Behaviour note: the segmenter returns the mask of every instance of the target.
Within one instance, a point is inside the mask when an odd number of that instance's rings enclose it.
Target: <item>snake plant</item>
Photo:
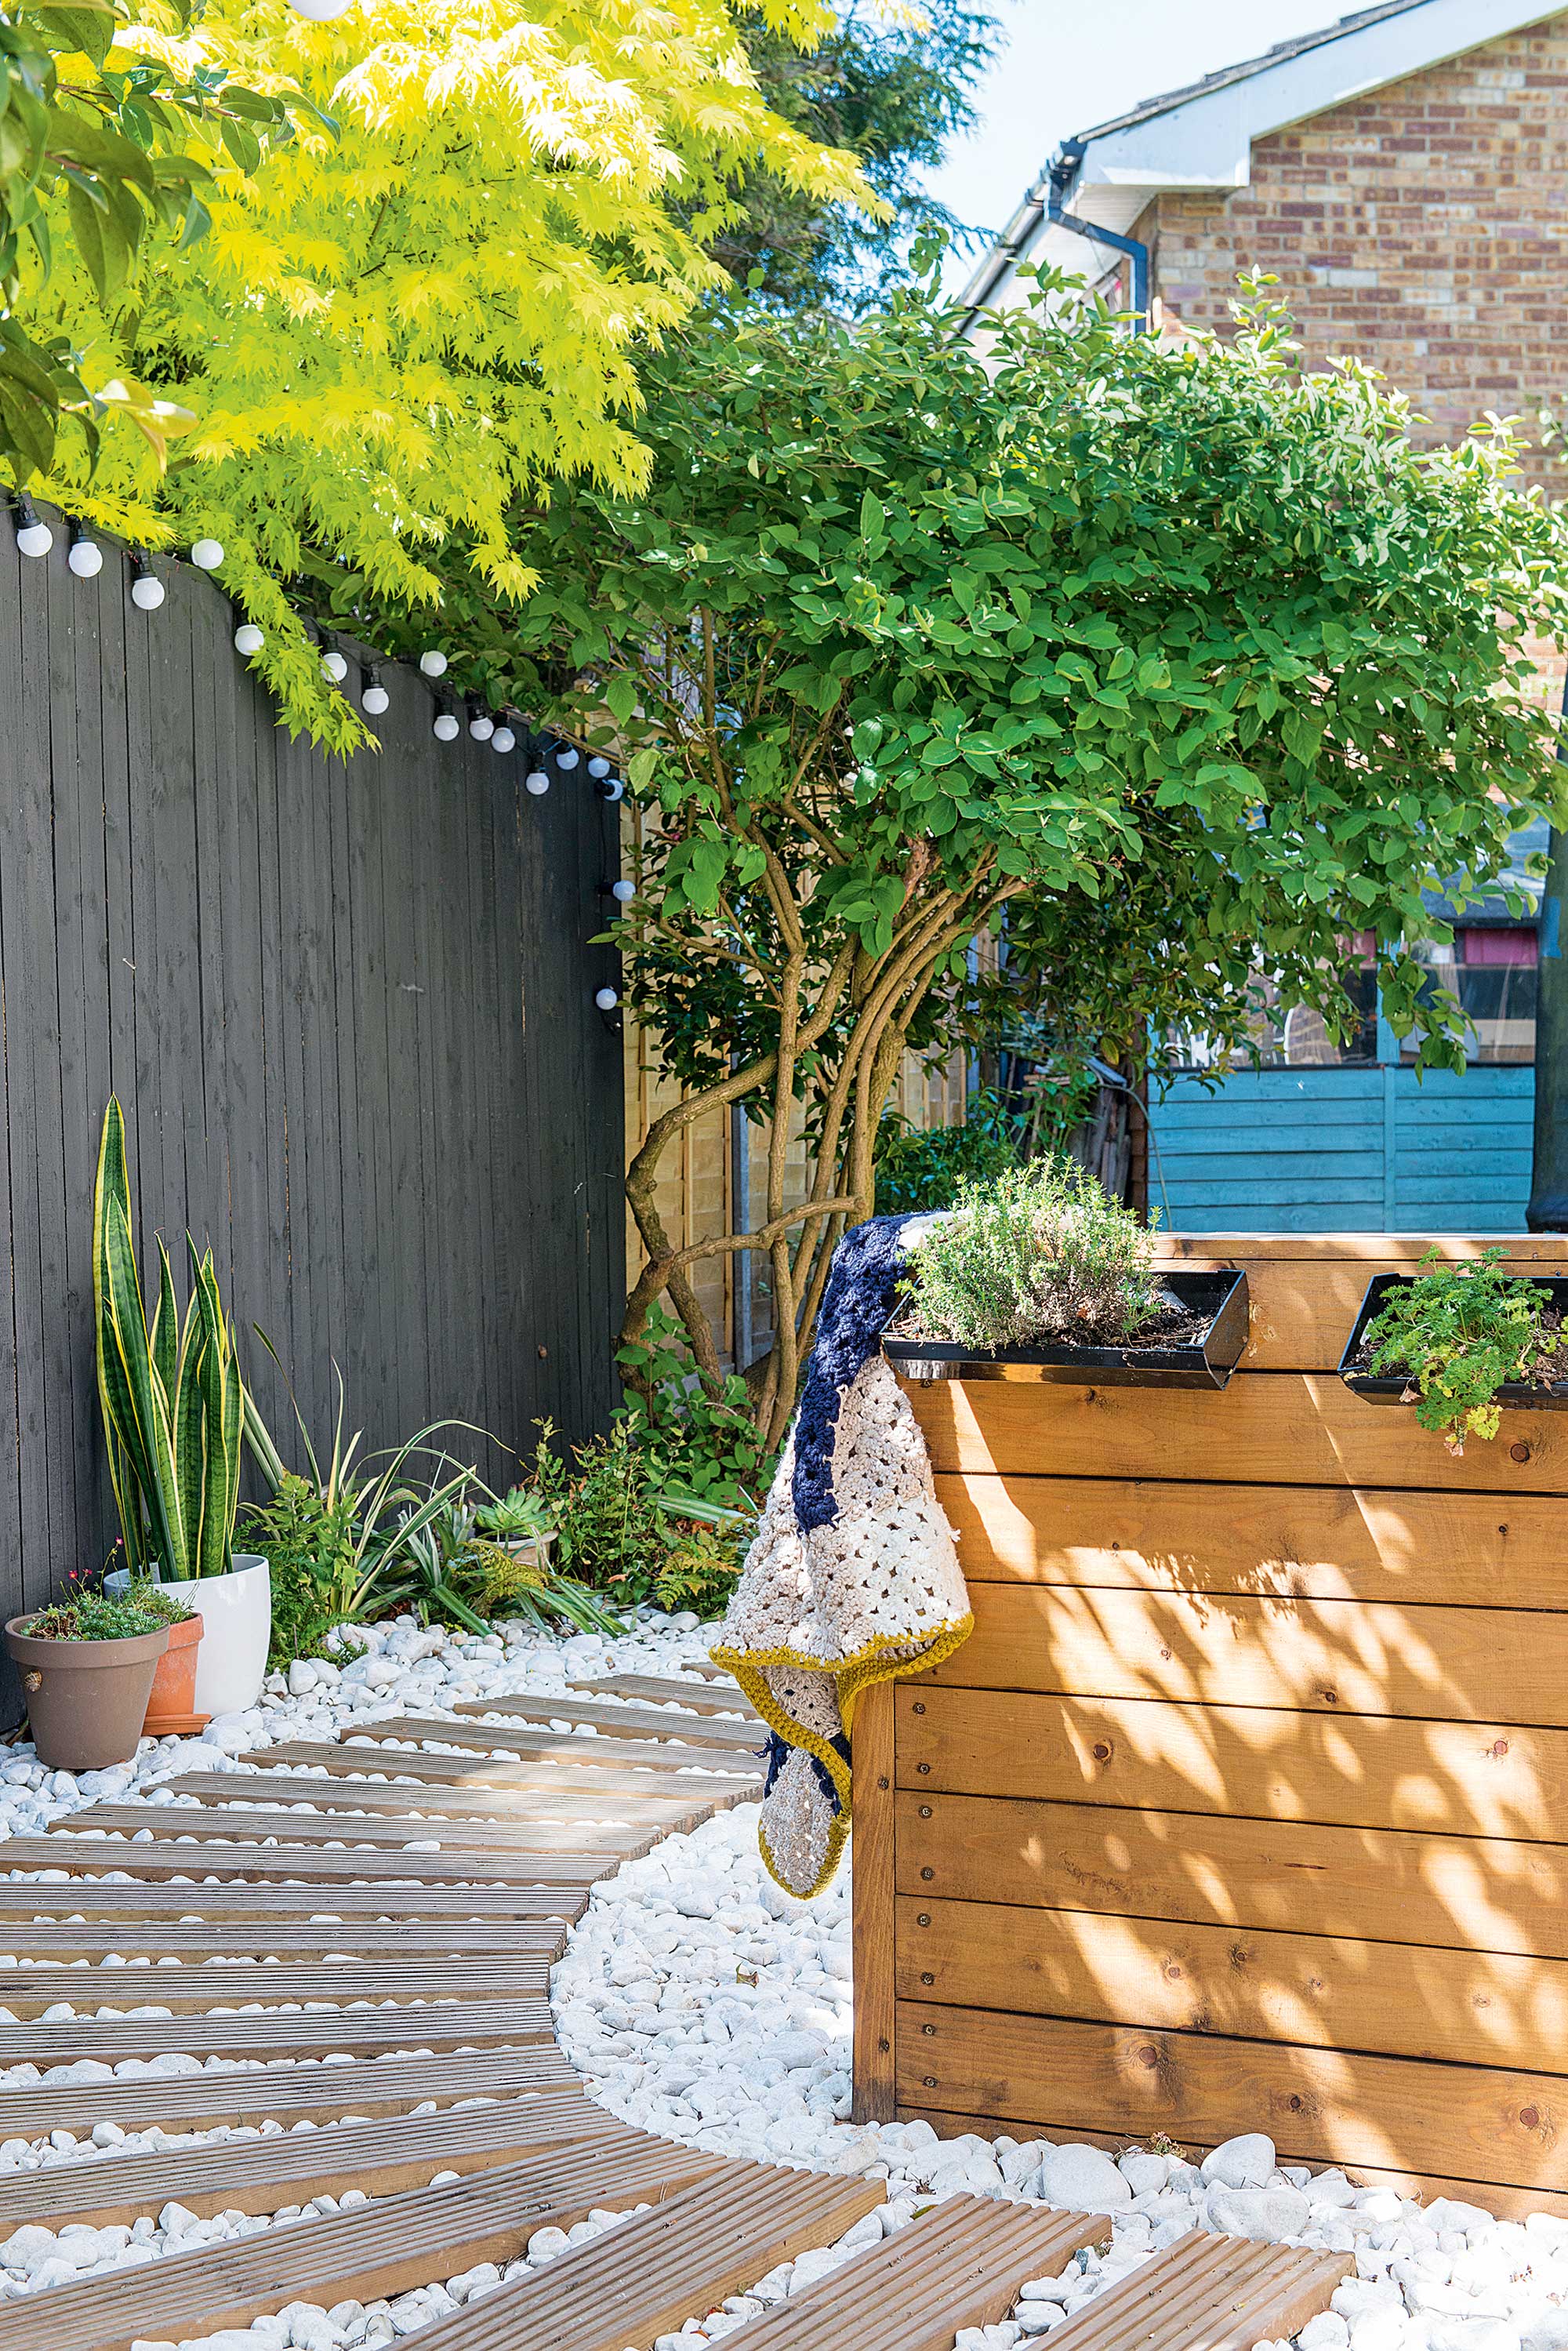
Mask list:
[[[245,1397],[231,1331],[222,1307],[211,1250],[201,1256],[187,1234],[193,1284],[182,1326],[167,1250],[159,1238],[159,1291],[151,1323],[146,1317],[131,1234],[124,1123],[120,1103],[111,1097],[103,1125],[95,1195],[94,1272],[98,1378],[113,1487],[128,1564],[133,1573],[154,1569],[167,1582],[228,1572],[239,1489]]]

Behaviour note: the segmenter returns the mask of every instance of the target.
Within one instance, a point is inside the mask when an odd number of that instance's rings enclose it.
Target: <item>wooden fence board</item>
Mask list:
[[[1380,1603],[995,1584],[979,1585],[972,1595],[975,1632],[930,1678],[951,1687],[1050,1689],[1091,1696],[1304,1709],[1339,1714],[1568,1726],[1568,1613],[1519,1612],[1499,1606],[1407,1607]]]
[[[1079,2112],[1138,2141],[1161,2129],[1178,2141],[1218,2138],[1240,2113],[1274,2139],[1281,2162],[1394,2165],[1516,2185],[1561,2186],[1561,2135],[1568,2124],[1568,2090],[1559,2075],[1421,2062],[1153,2030],[900,2003],[898,2039],[901,2099],[980,2114],[999,2111],[1009,2095],[1030,2113]]]
[[[1371,1405],[1330,1375],[1267,1373],[1233,1379],[1224,1393],[990,1383],[931,1383],[908,1389],[936,1470],[1125,1478],[1146,1476],[1210,1478],[1221,1461],[1239,1484],[1322,1485],[1343,1481],[1359,1488],[1437,1489],[1497,1493],[1568,1494],[1568,1414],[1505,1409],[1500,1437],[1489,1444],[1471,1440],[1460,1460],[1448,1456],[1437,1437],[1418,1427],[1412,1410]]]
[[[1027,1798],[1179,1813],[1251,1813],[1258,1818],[1555,1841],[1568,1814],[1568,1731],[1497,1724],[1331,1716],[1325,1713],[940,1687],[900,1686],[895,1698],[899,1785],[913,1792]]]

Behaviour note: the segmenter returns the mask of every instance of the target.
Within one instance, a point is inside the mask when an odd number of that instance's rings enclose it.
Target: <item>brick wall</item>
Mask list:
[[[1229,195],[1162,194],[1133,232],[1152,245],[1153,287],[1167,318],[1227,332],[1237,273],[1248,266],[1274,273],[1296,313],[1307,363],[1353,352],[1376,364],[1429,422],[1417,432],[1426,442],[1458,440],[1486,410],[1530,417],[1544,404],[1568,418],[1568,345],[1562,328],[1568,299],[1568,10],[1554,18],[1367,94],[1254,143],[1251,185]],[[1534,453],[1530,471],[1557,496],[1568,489],[1568,465]]]

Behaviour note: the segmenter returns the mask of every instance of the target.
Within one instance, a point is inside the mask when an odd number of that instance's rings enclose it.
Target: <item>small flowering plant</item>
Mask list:
[[[1408,1375],[1405,1401],[1415,1402],[1419,1425],[1441,1435],[1450,1453],[1462,1456],[1466,1436],[1494,1438],[1501,1420],[1498,1392],[1511,1383],[1548,1388],[1565,1368],[1559,1357],[1564,1343],[1562,1317],[1546,1288],[1527,1277],[1511,1277],[1500,1271],[1501,1249],[1490,1249],[1474,1261],[1451,1263],[1429,1250],[1417,1277],[1393,1289],[1365,1332],[1359,1368],[1374,1375],[1396,1372]]]

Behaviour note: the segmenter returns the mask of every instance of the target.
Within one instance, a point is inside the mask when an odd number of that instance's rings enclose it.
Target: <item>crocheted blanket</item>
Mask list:
[[[852,1730],[856,1699],[871,1684],[919,1672],[942,1661],[967,1637],[973,1621],[950,1528],[937,1504],[924,1437],[879,1346],[894,1311],[907,1251],[928,1218],[881,1217],[852,1229],[835,1251],[799,1410],[712,1658],[733,1675],[772,1733],[760,1831],[761,1856],[777,1883],[803,1898],[832,1878],[851,1823]]]

